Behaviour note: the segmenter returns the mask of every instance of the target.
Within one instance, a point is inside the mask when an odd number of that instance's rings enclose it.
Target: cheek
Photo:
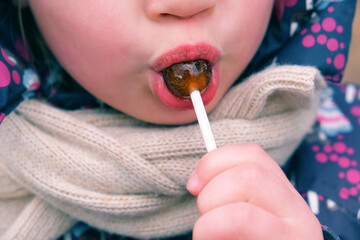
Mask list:
[[[232,11],[232,13],[229,21],[225,22],[222,27],[227,30],[228,37],[227,40],[231,42],[238,42],[239,45],[244,44],[257,45],[259,41],[261,41],[267,28],[268,23],[272,12],[273,4],[273,0],[255,0],[251,1],[241,1],[237,6],[236,10]]]
[[[251,60],[256,52],[265,34],[272,11],[273,4],[273,0],[255,0],[251,1],[236,1],[231,7],[227,5],[227,9],[234,9],[228,13],[228,20],[220,23],[219,29],[221,29],[222,43],[226,50],[223,61],[222,78],[226,87],[230,87],[237,78],[244,70]]]
[[[274,2],[273,0],[254,0],[252,1],[239,1],[235,8],[233,7],[235,10],[228,14],[230,15],[228,22],[223,22],[223,25],[219,27],[225,29],[223,33],[223,46],[230,46],[227,50],[227,52],[233,62],[247,64],[252,58],[260,44],[265,34],[272,11]]]
[[[135,46],[133,42],[138,42],[138,33],[135,28],[131,28],[130,22],[134,22],[133,14],[128,13],[123,10],[125,6],[111,2],[107,4],[99,4],[93,3],[85,4],[81,1],[72,1],[68,0],[56,1],[48,1],[32,0],[32,9],[42,32],[50,48],[61,64],[75,79],[80,80],[86,78],[99,76],[108,77],[124,72],[125,69],[129,69],[129,59],[135,59],[143,56],[137,56],[143,51],[137,51],[142,46]],[[67,9],[63,11],[59,11],[56,9]],[[101,71],[96,70],[101,65]],[[91,2],[95,0],[87,0]]]

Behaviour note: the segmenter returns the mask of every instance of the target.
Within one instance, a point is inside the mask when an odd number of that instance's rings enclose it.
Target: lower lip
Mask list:
[[[161,73],[152,70],[149,74],[151,85],[152,90],[155,96],[163,103],[167,106],[172,108],[181,109],[192,109],[193,107],[190,98],[182,98],[178,97],[171,92],[166,85],[166,84]],[[208,87],[201,95],[205,106],[213,99],[216,93],[218,85],[220,74],[220,70],[218,64],[212,65],[212,78]]]

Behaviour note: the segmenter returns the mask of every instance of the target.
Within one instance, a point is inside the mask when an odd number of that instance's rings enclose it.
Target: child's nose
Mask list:
[[[156,20],[164,16],[173,16],[179,18],[184,18],[182,19],[190,18],[198,14],[209,10],[213,8],[216,4],[217,0],[146,0],[146,13],[149,18]]]

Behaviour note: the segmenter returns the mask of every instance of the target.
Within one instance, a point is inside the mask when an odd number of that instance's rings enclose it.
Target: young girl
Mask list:
[[[59,237],[81,239],[89,237],[111,239],[123,236],[147,238],[206,239],[330,239],[356,239],[360,233],[358,220],[360,175],[356,142],[347,145],[342,141],[358,135],[358,88],[332,86],[320,92],[325,86],[322,75],[328,81],[339,82],[344,70],[356,1],[266,0],[241,1],[235,0],[186,0],[60,1],[31,0],[16,2],[17,9],[6,1],[0,2],[1,19],[0,56],[0,140],[3,153],[0,158],[0,239],[51,239]],[[205,59],[212,67],[212,81],[202,96],[219,148],[206,154],[191,103],[188,99],[176,97],[167,88],[161,73],[172,64]],[[352,104],[341,110],[334,100],[342,99],[344,89],[349,89],[345,99]],[[29,5],[30,15],[20,12]],[[19,32],[15,21],[18,17],[20,21]],[[343,112],[351,113],[353,118],[345,116]],[[319,123],[312,128],[316,117]],[[36,25],[42,33],[38,37]],[[334,234],[320,223],[334,230]],[[316,112],[320,100],[321,109]],[[96,229],[107,231],[99,233]]]

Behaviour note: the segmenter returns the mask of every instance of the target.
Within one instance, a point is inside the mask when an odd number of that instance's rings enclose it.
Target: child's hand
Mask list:
[[[197,203],[201,216],[194,227],[193,238],[197,240],[208,239],[219,239],[223,240],[240,239],[244,240],[251,239],[269,239],[303,240],[307,239],[318,240],[323,239],[320,224],[303,199],[288,180],[276,162],[260,147],[254,144],[245,144],[243,145],[233,145],[219,148],[205,155],[200,161],[188,183],[188,188],[190,192],[198,197]]]

